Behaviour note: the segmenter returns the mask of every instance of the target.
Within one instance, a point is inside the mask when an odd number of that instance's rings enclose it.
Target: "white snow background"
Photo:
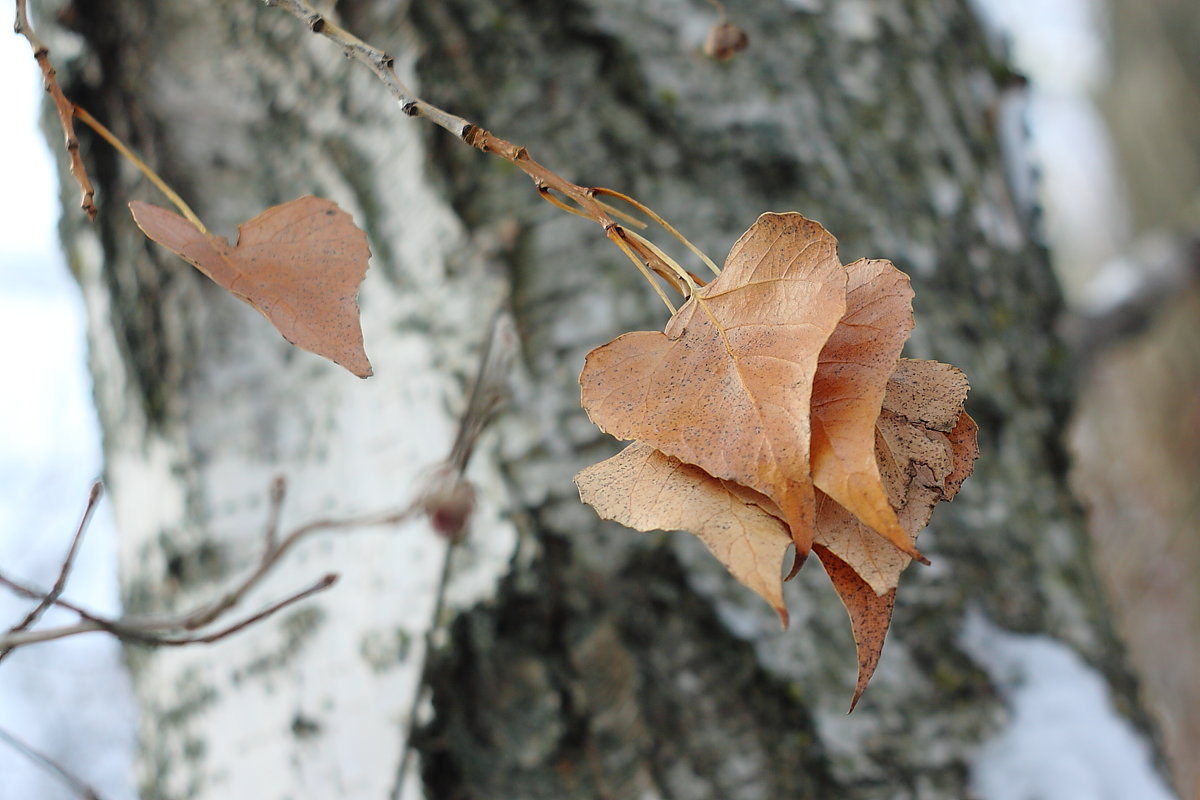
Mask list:
[[[42,96],[40,76],[27,42],[7,29],[0,34],[0,153],[4,154],[0,190],[0,533],[0,568],[5,574],[48,589],[53,584],[101,464],[99,433],[85,361],[84,312],[78,288],[66,269],[55,228],[59,214],[56,171],[45,140],[36,127],[35,115]],[[133,703],[116,642],[101,634],[89,634],[17,650],[0,663],[0,728],[68,768],[107,800],[128,800],[134,797],[131,760],[134,738]],[[118,611],[114,527],[106,501],[98,511],[82,544],[65,596],[107,615]],[[79,796],[0,740],[0,800],[66,800]],[[0,630],[18,622],[34,605],[0,589]],[[74,621],[73,614],[47,613],[43,627]],[[0,15],[13,20],[13,3],[5,3]]]
[[[0,152],[5,156],[0,195],[0,525],[0,571],[46,587],[52,583],[100,463],[99,437],[85,362],[82,302],[58,250],[54,228],[59,211],[53,159],[34,123],[41,81],[25,40],[0,33]],[[962,636],[963,649],[987,671],[1011,712],[1007,727],[982,745],[972,771],[972,788],[981,800],[1167,800],[1173,796],[1152,768],[1147,746],[1112,708],[1104,680],[1066,646],[1047,637],[1008,634],[977,614],[968,617]],[[117,646],[101,634],[88,635],[19,650],[0,664],[0,727],[71,769],[107,800],[129,800],[135,796],[130,763],[134,746],[134,711]],[[1013,37],[1017,66],[1033,79],[1034,147],[1044,181],[1043,200],[1062,221],[1079,214],[1078,198],[1117,195],[1102,126],[1082,99],[1104,66],[1103,46],[1095,26],[1096,0],[976,0],[976,5],[1000,34]],[[116,613],[115,532],[105,504],[88,532],[65,595],[102,613]],[[0,741],[0,800],[65,800],[76,795]],[[1118,206],[1084,212],[1089,229],[1121,230],[1123,210]],[[6,627],[22,617],[31,605],[0,590],[0,626]],[[50,614],[42,625],[61,623],[71,617]],[[1060,56],[1070,52],[1086,56],[1067,63]]]

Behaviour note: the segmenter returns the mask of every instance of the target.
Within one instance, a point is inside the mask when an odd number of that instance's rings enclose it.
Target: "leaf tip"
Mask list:
[[[773,604],[774,609],[779,617],[782,631],[787,631],[789,627],[790,621],[789,613],[785,605],[780,604],[778,605]]]
[[[803,566],[807,559],[809,554],[808,550],[802,551],[799,547],[795,547],[793,563],[788,573],[783,580],[788,582],[795,577]]]
[[[902,544],[890,537],[885,537],[886,541],[890,543],[906,555],[926,566],[931,564],[930,560],[916,547],[915,542],[911,541],[907,541],[907,547],[900,545]],[[906,533],[905,538],[908,538]]]

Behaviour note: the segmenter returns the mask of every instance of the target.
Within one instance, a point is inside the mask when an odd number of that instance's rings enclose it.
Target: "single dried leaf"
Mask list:
[[[137,201],[129,203],[136,223],[149,238],[176,253],[229,292],[249,303],[266,317],[287,341],[331,360],[360,377],[369,377],[373,371],[364,350],[356,295],[367,268],[370,252],[365,233],[334,202],[309,195],[267,210],[240,226],[237,246],[230,245],[226,239],[202,232],[181,216],[160,207]]]
[[[733,246],[721,275],[696,293],[670,320],[664,332],[628,333],[590,353],[581,374],[582,404],[595,425],[616,438],[640,440],[715,477],[730,480],[770,497],[779,506],[802,560],[811,546],[815,496],[810,473],[810,402],[819,353],[845,310],[846,272],[836,254],[836,240],[818,224],[795,213],[763,215]]]
[[[815,486],[900,550],[923,560],[913,546],[911,537],[901,526],[883,486],[877,464],[874,429],[882,404],[887,384],[914,323],[911,307],[913,294],[908,278],[888,261],[862,259],[848,265],[847,310],[821,352],[812,395],[812,473]]]
[[[879,596],[860,576],[854,569],[821,545],[814,543],[814,548],[850,617],[859,663],[858,678],[849,711],[854,710],[877,666],[893,613],[896,593],[895,588]]]
[[[762,508],[771,501],[744,487],[714,478],[693,465],[684,464],[641,442],[634,442],[617,455],[583,470],[574,478],[583,502],[593,507],[602,519],[610,519],[637,530],[682,530],[695,534],[735,578],[761,596],[778,613],[784,628],[788,623],[788,614],[783,601],[781,567],[792,538],[785,524]]]
[[[898,361],[888,379],[883,407],[895,414],[930,429],[948,432],[956,425],[969,389],[967,378],[958,368],[942,362],[904,358]]]

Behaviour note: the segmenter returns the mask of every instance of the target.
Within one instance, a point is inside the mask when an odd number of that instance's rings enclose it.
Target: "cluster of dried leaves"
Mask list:
[[[952,499],[976,459],[976,425],[962,408],[969,385],[960,370],[942,363],[899,358],[913,325],[909,279],[888,261],[864,259],[842,266],[833,237],[817,223],[793,213],[765,214],[734,244],[721,275],[699,290],[670,320],[664,332],[631,332],[589,353],[581,375],[582,403],[589,416],[605,433],[634,442],[618,455],[582,471],[575,479],[582,499],[605,517],[639,530],[684,530],[696,534],[736,578],[764,598],[788,624],[781,575],[787,549],[795,547],[794,575],[813,548],[850,614],[860,660],[856,704],[875,668],[892,613],[899,575],[913,557],[925,561],[913,543],[939,501]]]
[[[842,266],[833,237],[817,223],[792,214],[765,214],[735,244],[719,277],[694,292],[661,333],[635,331],[591,352],[580,377],[584,409],[603,431],[633,443],[618,455],[581,472],[576,479],[582,499],[605,517],[640,530],[686,530],[698,536],[737,579],[764,598],[787,625],[782,569],[787,550],[796,548],[790,578],[815,549],[850,615],[860,661],[854,706],[876,667],[890,621],[900,574],[912,559],[926,561],[914,544],[937,502],[952,499],[976,460],[975,424],[962,408],[969,385],[960,370],[946,364],[899,358],[913,325],[909,279],[888,261],[864,259]],[[168,210],[136,201],[130,207],[141,230],[265,315],[287,340],[367,378],[372,371],[364,349],[356,296],[370,256],[365,234],[332,201],[305,196],[268,210],[241,226],[236,246]]]

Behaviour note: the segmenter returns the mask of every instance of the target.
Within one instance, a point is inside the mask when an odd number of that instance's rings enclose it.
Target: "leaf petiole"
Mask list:
[[[208,231],[198,217],[176,192],[156,173],[136,155],[113,133],[82,107],[76,104],[72,106],[74,115],[91,128],[131,163],[171,201],[185,218],[202,233],[207,235]]]
[[[649,282],[668,309],[672,316],[676,313],[676,309],[659,284],[655,281],[651,272],[634,251],[625,238],[625,234],[637,235],[618,226],[614,226],[606,231],[607,237],[617,245],[634,264],[645,279]]]
[[[635,199],[618,191],[602,187],[596,187],[592,189],[593,194],[614,197],[625,202],[647,216],[673,236],[705,263],[715,276],[719,276],[721,271],[710,258],[664,219],[651,209]]]
[[[687,295],[692,296],[699,287],[691,274],[651,241],[647,238],[633,231],[626,231],[626,233],[648,249],[657,259],[679,279],[688,290]]]

